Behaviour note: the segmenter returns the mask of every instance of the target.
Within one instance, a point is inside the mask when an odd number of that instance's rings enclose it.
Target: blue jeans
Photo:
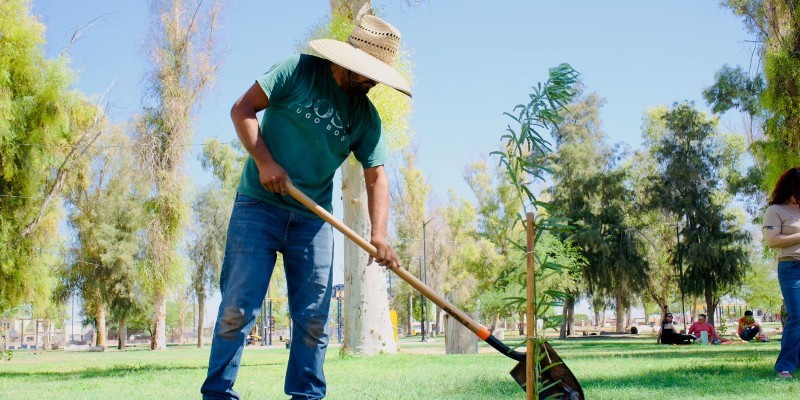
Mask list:
[[[207,377],[201,389],[204,399],[240,399],[239,395],[233,388],[246,338],[250,332],[260,311],[274,267],[278,251],[283,255],[290,312],[294,324],[284,390],[293,399],[322,399],[326,393],[326,383],[322,368],[328,343],[326,331],[331,294],[333,254],[333,233],[330,225],[237,193],[229,225],[225,253],[220,279],[221,301],[213,337]]]
[[[781,350],[775,365],[776,372],[785,371],[795,373],[800,365],[800,261],[780,261],[778,264],[778,277],[782,293],[784,300],[785,310],[788,315],[785,321],[781,342]]]

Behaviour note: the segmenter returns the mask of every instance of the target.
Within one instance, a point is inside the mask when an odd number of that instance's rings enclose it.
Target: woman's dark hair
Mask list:
[[[793,196],[800,202],[800,168],[794,167],[785,171],[778,179],[774,189],[771,194],[770,198],[769,205],[780,204],[785,204],[789,202]]]

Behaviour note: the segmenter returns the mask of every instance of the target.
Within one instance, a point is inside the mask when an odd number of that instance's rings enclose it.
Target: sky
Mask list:
[[[527,101],[532,86],[547,79],[547,69],[566,61],[579,71],[587,92],[595,92],[607,101],[601,110],[602,128],[611,143],[626,143],[634,148],[640,147],[642,115],[647,108],[689,100],[702,110],[708,110],[700,91],[713,83],[714,74],[724,63],[751,68],[753,46],[741,20],[714,0],[677,0],[660,2],[625,0],[607,2],[569,0],[555,1],[514,1],[428,0],[411,7],[403,0],[372,2],[379,14],[401,31],[403,46],[409,51],[414,65],[413,108],[410,124],[418,144],[417,163],[432,185],[433,202],[444,202],[449,188],[472,199],[462,174],[466,166],[496,150],[509,119],[502,114]],[[122,123],[141,111],[144,76],[147,69],[146,42],[148,2],[125,0],[33,0],[33,11],[47,27],[45,50],[49,57],[60,55],[77,28],[99,18],[68,51],[72,66],[78,73],[74,88],[98,99],[111,86],[111,118]],[[329,0],[268,1],[226,0],[222,23],[223,64],[196,117],[194,144],[214,137],[226,142],[237,139],[228,115],[232,103],[270,66],[295,52],[312,27],[329,14]],[[196,160],[201,146],[192,146],[186,173],[201,186],[211,180]],[[334,282],[341,282],[342,236],[337,239]],[[723,116],[722,130],[736,129],[738,116]],[[335,215],[342,214],[334,201]]]

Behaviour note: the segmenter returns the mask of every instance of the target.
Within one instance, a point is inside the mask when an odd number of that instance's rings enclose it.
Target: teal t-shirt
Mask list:
[[[332,191],[335,172],[352,151],[365,169],[386,164],[388,156],[387,147],[381,131],[381,122],[377,111],[366,96],[350,96],[337,85],[331,73],[329,60],[303,54],[293,56],[274,66],[257,81],[268,97],[270,106],[265,110],[261,123],[261,135],[276,162],[287,171],[289,177],[294,185],[328,211],[332,213]],[[271,192],[261,185],[256,164],[252,158],[247,158],[238,188],[240,193],[313,218],[319,218],[301,204],[290,197]]]

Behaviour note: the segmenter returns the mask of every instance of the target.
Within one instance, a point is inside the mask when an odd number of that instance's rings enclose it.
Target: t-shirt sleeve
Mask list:
[[[763,218],[762,229],[766,231],[772,231],[776,233],[780,233],[782,222],[778,213],[775,207],[769,206],[766,211]]]
[[[271,102],[275,102],[279,101],[285,97],[291,92],[291,88],[294,86],[300,62],[300,55],[296,55],[288,58],[273,66],[263,75],[256,80]]]
[[[388,161],[388,150],[385,138],[382,133],[381,122],[377,112],[373,110],[371,119],[365,131],[357,141],[353,144],[351,148],[357,160],[361,163],[363,168],[371,168],[386,164]]]

